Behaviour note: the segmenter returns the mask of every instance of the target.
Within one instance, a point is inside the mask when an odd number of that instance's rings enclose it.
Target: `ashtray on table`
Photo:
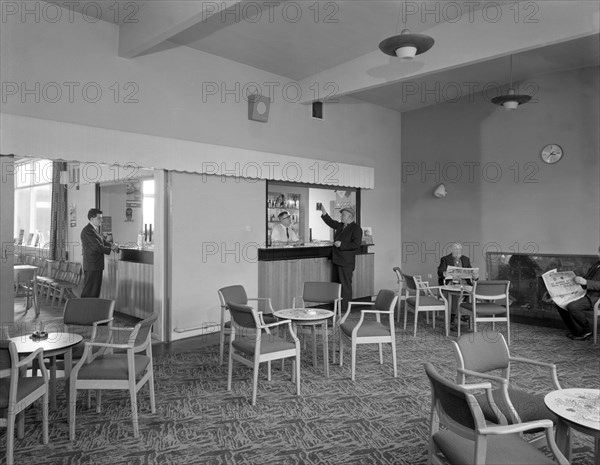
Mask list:
[[[43,340],[48,338],[48,333],[44,331],[36,331],[30,335],[30,338],[33,340]]]
[[[315,315],[317,313],[315,309],[306,309],[306,313],[311,315]]]

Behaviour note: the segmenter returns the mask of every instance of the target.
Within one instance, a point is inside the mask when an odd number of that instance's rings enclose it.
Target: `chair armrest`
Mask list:
[[[491,426],[486,427],[479,430],[480,433],[486,435],[499,435],[519,433],[541,428],[549,429],[553,429],[553,422],[549,419],[542,419],[544,420],[539,420],[509,425]]]
[[[505,378],[499,376],[491,375],[470,370],[458,367],[457,366],[457,371],[464,374],[486,379],[500,383],[508,386],[509,381]]]
[[[274,311],[273,307],[272,306],[272,302],[270,297],[265,298],[255,297],[256,298],[252,297],[254,298],[249,298],[246,300],[251,301],[255,301],[260,302],[265,301],[269,304],[268,305],[270,311],[266,313],[273,313]]]
[[[509,361],[514,362],[525,363],[537,366],[548,368],[550,369],[553,384],[556,389],[562,389],[558,380],[557,375],[556,365],[552,363],[543,362],[521,357],[517,357],[509,356]]]
[[[275,327],[291,323],[291,320],[280,320],[280,321],[272,323],[266,324],[260,326],[261,329],[265,329],[273,327]]]
[[[492,388],[492,384],[488,382],[481,382],[483,383],[478,383],[460,384],[459,386],[464,389],[471,390],[490,389]]]
[[[109,319],[94,321],[92,324],[93,327],[97,326],[101,324],[106,324],[111,322],[115,319],[113,318],[109,318]]]
[[[364,302],[352,301],[348,303],[348,305],[347,310],[341,318],[339,324],[341,324],[345,322],[351,311],[352,304],[353,305],[373,305],[376,303],[372,302]]]
[[[39,358],[40,366],[44,366],[43,359],[43,350],[42,348],[38,348],[27,356],[25,358],[21,359],[15,363],[15,368],[20,368],[29,365],[35,358]]]
[[[89,345],[89,347],[102,347],[116,349],[128,349],[133,347],[132,345],[128,344],[102,343],[104,342],[92,342],[86,341],[85,343],[86,349]]]

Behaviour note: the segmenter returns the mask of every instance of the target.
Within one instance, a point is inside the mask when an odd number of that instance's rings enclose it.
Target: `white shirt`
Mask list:
[[[291,227],[287,228],[289,235],[289,240],[286,231],[286,227],[280,223],[275,225],[274,226],[271,235],[272,242],[278,241],[281,242],[295,242],[299,240],[298,236],[295,232]]]

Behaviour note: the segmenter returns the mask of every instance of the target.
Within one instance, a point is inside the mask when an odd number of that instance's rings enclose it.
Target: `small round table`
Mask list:
[[[556,433],[557,445],[566,458],[571,462],[571,441],[570,432],[571,428],[593,437],[595,441],[595,464],[600,465],[600,389],[563,389],[550,392],[545,396],[544,400],[547,407],[558,416],[558,421]]]
[[[31,338],[31,334],[13,337],[9,339],[15,343],[19,355],[27,355],[33,352],[39,348],[42,348],[44,358],[50,358],[52,367],[56,367],[56,357],[64,353],[65,359],[65,380],[69,377],[72,365],[72,347],[82,341],[83,337],[77,334],[65,332],[49,332],[47,338],[41,339]],[[50,393],[51,403],[54,407],[56,403],[56,370],[51,368]]]
[[[301,326],[310,326],[314,328],[322,327],[323,335],[323,353],[325,376],[329,378],[329,365],[328,360],[329,356],[328,349],[328,335],[327,324],[328,320],[334,316],[334,312],[329,310],[309,308],[310,309],[300,308],[290,308],[273,312],[275,316],[280,319],[291,320],[294,327]],[[316,334],[313,330],[313,366],[317,367]]]

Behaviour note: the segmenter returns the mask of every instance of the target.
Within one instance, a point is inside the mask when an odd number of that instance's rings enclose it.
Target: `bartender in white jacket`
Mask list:
[[[292,228],[291,215],[286,211],[282,211],[278,216],[279,224],[274,225],[271,235],[271,242],[273,246],[284,245],[290,243],[294,243],[299,241],[298,235],[296,233]]]

